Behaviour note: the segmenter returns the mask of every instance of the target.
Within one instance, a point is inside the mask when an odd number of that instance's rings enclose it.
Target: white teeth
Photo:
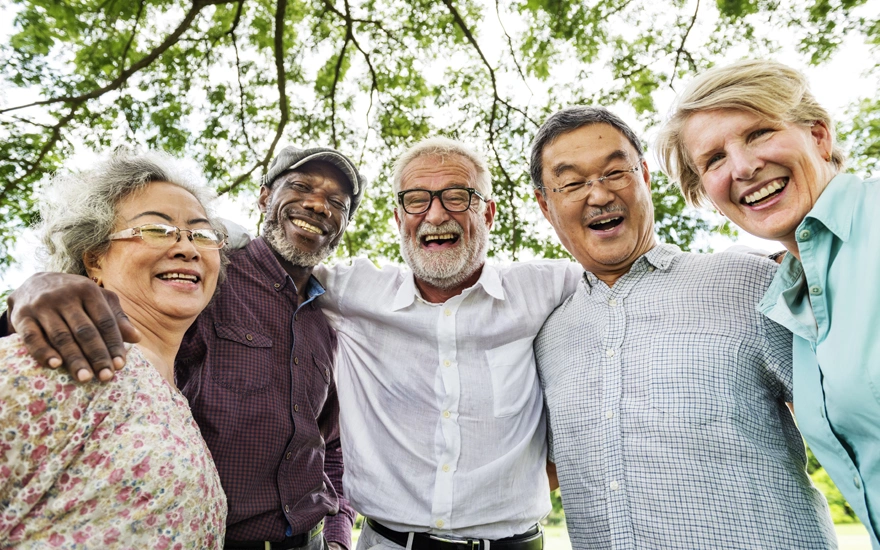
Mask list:
[[[617,220],[622,219],[619,217],[615,217],[613,218],[612,218],[593,223],[592,225],[601,225],[610,223]]]
[[[158,276],[160,279],[167,280],[183,280],[195,283],[198,282],[198,277],[194,275],[178,273],[165,273]]]
[[[304,221],[296,219],[291,220],[293,224],[309,232],[320,235],[323,235],[324,232],[319,228]]]
[[[429,242],[435,240],[451,240],[455,238],[455,235],[451,233],[445,233],[443,234],[438,234],[426,235],[424,238],[425,242]]]
[[[787,184],[787,180],[781,179],[777,179],[764,187],[745,197],[745,202],[748,204],[753,204],[773,193],[784,188]]]

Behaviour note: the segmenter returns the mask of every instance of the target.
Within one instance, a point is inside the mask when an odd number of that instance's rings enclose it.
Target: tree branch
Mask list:
[[[499,0],[495,0],[495,5],[497,18],[504,34],[506,37],[513,61],[519,75],[529,91],[531,96],[534,95],[528,84],[523,71],[517,59],[511,36],[507,31],[504,25],[501,17]]]
[[[279,96],[279,105],[280,117],[276,127],[276,132],[273,140],[264,158],[258,162],[246,172],[240,175],[228,186],[218,189],[218,194],[224,194],[236,188],[249,177],[253,172],[259,168],[265,169],[273,158],[275,149],[283,134],[290,117],[288,99],[286,93],[286,75],[284,67],[284,39],[285,17],[287,6],[287,0],[279,0],[276,8],[274,32],[274,56],[277,78],[277,84]]]
[[[230,3],[236,0],[194,0],[192,6],[176,29],[166,37],[164,41],[144,57],[120,73],[118,77],[105,86],[77,96],[63,96],[2,109],[0,109],[0,114],[30,107],[60,103],[65,103],[75,107],[80,105],[89,100],[98,98],[109,92],[120,88],[130,77],[156,60],[166,51],[179,41],[181,36],[189,29],[192,23],[201,10],[210,5],[216,5]]]
[[[23,175],[7,182],[0,191],[0,202],[5,201],[9,192],[13,190],[22,182],[37,172],[42,161],[55,145],[61,137],[61,130],[73,119],[78,107],[73,106],[68,114],[59,120],[55,125],[51,127],[51,132],[49,138],[44,145],[37,157],[30,165]]]
[[[669,86],[675,92],[673,85],[675,79],[680,58],[683,53],[690,59],[690,54],[684,49],[685,43],[696,21],[700,5],[700,0],[697,0],[695,10],[690,23],[685,33],[682,37],[682,39],[676,54],[674,66],[671,75]]]
[[[353,38],[352,25],[351,18],[344,15],[346,26],[346,30],[345,39],[338,57],[330,92],[329,97],[331,101],[331,131],[334,149],[338,147],[338,140],[336,130],[336,92],[347,47],[349,43]],[[350,10],[348,0],[345,0],[346,12],[350,16]]]
[[[139,0],[138,5],[138,9],[130,37],[125,46],[122,54],[120,58],[120,67],[125,67],[126,63],[126,59],[131,46],[137,34],[141,16],[142,16],[144,8],[144,0]]]

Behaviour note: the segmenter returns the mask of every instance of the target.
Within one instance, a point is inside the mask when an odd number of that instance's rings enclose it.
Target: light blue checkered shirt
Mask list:
[[[640,258],[611,288],[587,272],[577,291],[551,315],[536,340],[536,353],[549,413],[551,458],[556,462],[570,537],[574,549],[706,549],[836,549],[835,535],[825,499],[808,479],[803,441],[784,402],[792,400],[791,333],[757,313],[756,306],[773,277],[776,265],[768,260],[743,254],[696,255],[683,253],[673,246],[659,245]]]

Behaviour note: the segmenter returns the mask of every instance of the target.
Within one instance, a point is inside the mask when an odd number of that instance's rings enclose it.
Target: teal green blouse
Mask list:
[[[758,308],[764,315],[793,331],[794,401],[798,425],[814,453],[869,531],[874,549],[880,549],[878,534],[880,527],[880,180],[862,180],[854,175],[838,175],[829,184],[798,228],[796,234],[801,260],[787,255]]]

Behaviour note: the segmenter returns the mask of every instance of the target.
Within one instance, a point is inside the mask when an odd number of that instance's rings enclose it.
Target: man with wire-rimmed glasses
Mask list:
[[[538,203],[565,247],[586,270],[575,294],[550,316],[536,340],[535,349],[549,416],[550,458],[556,465],[573,548],[782,548],[815,549],[837,547],[826,502],[807,476],[804,446],[786,403],[792,400],[791,333],[757,313],[756,306],[773,277],[777,264],[762,257],[732,253],[709,255],[690,254],[656,241],[648,168],[638,138],[622,120],[603,108],[573,107],[554,114],[542,125],[532,144],[531,175]]]

